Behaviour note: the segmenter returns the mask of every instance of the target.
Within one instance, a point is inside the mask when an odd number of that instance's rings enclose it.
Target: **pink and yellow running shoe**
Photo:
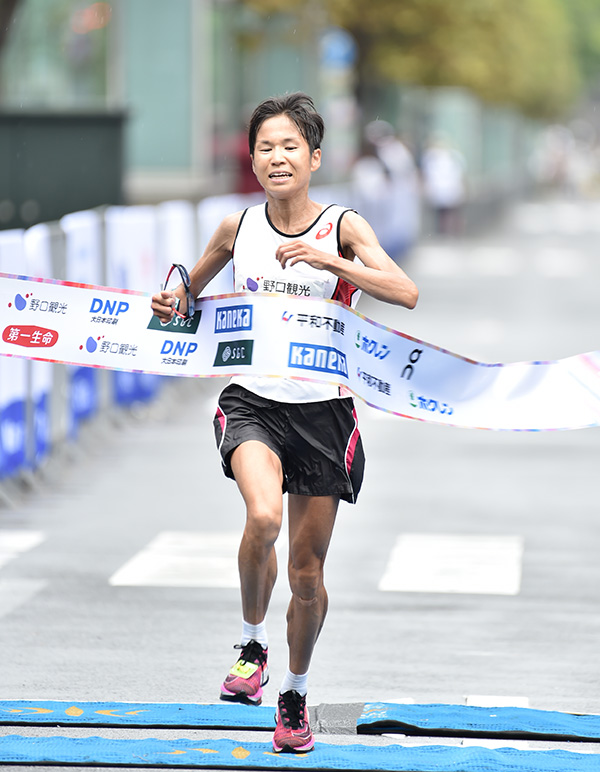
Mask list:
[[[279,695],[276,714],[276,726],[273,738],[273,748],[276,753],[281,752],[301,753],[311,751],[314,746],[314,739],[309,723],[308,710],[306,706],[306,697],[293,690],[291,690]]]
[[[263,648],[261,644],[254,640],[250,640],[246,645],[239,644],[233,647],[241,650],[240,657],[229,672],[221,687],[220,699],[228,701],[243,702],[258,705],[262,703],[263,686],[268,682],[269,678],[267,661],[268,649]]]

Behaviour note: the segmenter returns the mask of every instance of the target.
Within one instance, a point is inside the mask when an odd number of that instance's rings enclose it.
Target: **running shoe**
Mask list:
[[[293,690],[291,690],[279,695],[276,714],[276,726],[273,738],[273,748],[275,752],[307,752],[312,750],[314,746],[314,739],[309,723],[308,710],[306,706],[306,697]]]
[[[263,648],[261,644],[254,640],[250,640],[247,644],[234,646],[235,649],[241,649],[241,653],[237,661],[231,669],[221,687],[220,699],[228,701],[243,702],[259,705],[262,701],[263,687],[269,680],[267,661],[268,649]]]

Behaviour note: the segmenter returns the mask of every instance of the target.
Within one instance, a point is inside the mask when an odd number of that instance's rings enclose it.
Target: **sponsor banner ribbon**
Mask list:
[[[537,431],[591,427],[600,425],[600,351],[591,352],[552,362],[489,364],[473,361],[384,326],[335,301],[276,294],[238,294],[209,297],[196,301],[195,317],[161,325],[150,309],[150,294],[0,273],[0,354],[76,365],[186,377],[224,377],[241,374],[305,379],[342,385],[371,406],[396,415],[440,424],[496,430]]]

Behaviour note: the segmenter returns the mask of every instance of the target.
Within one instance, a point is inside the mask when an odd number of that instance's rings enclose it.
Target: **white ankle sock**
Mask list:
[[[260,623],[255,625],[248,623],[244,620],[242,631],[241,644],[244,645],[253,639],[260,643],[264,648],[268,648],[268,639],[265,620]]]
[[[294,690],[302,696],[306,696],[308,687],[308,672],[302,675],[298,675],[291,672],[288,667],[279,692],[282,694],[290,690]]]

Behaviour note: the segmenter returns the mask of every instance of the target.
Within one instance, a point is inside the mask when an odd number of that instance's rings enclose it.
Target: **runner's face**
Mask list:
[[[266,192],[277,198],[286,198],[309,185],[311,173],[320,167],[321,152],[318,148],[311,154],[308,144],[293,121],[285,115],[280,115],[265,120],[258,129],[252,162],[253,168],[259,182]]]

